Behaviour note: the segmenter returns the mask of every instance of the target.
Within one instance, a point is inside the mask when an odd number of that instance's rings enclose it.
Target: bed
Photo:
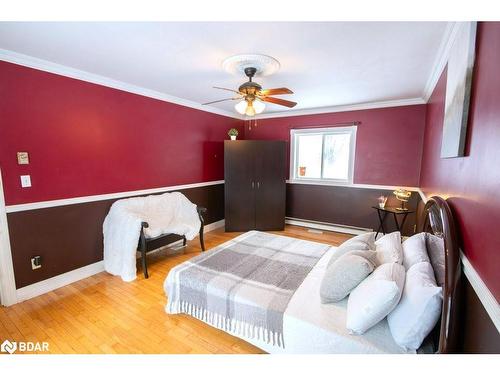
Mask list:
[[[350,335],[345,326],[347,299],[334,304],[320,304],[319,287],[328,262],[336,248],[324,244],[255,231],[250,231],[207,252],[173,268],[167,277],[164,286],[168,299],[166,311],[171,314],[186,313],[230,334],[239,337],[269,353],[304,354],[339,353],[415,353],[406,351],[395,343],[390,332],[386,318],[362,335]],[[443,285],[443,302],[441,318],[433,332],[425,340],[423,352],[451,353],[457,351],[460,304],[460,287],[461,269],[455,228],[450,208],[444,200],[438,197],[429,198],[424,208],[420,231],[429,231],[443,240],[445,259],[445,281]]]

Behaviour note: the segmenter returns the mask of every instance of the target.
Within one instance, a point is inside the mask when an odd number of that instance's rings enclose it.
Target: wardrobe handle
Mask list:
[[[257,182],[257,188],[260,189],[260,182]]]
[[[252,181],[252,189],[254,189],[254,185],[255,185],[254,181]]]

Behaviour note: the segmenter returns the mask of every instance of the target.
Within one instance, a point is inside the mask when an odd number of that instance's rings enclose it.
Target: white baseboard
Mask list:
[[[337,232],[350,234],[357,235],[373,231],[372,229],[334,224],[322,222],[306,220],[288,217],[287,217],[284,223],[288,224],[300,226],[310,228]]]
[[[79,268],[33,284],[27,286],[19,289],[17,289],[17,301],[20,302],[46,293],[72,283],[104,271],[104,261],[100,261],[95,263]]]
[[[462,260],[463,268],[464,273],[484,307],[499,332],[500,332],[500,306],[496,299],[486,285],[472,265],[465,255],[462,252],[460,255]]]
[[[225,219],[224,219],[205,225],[204,228],[204,233],[206,233],[214,230],[218,228],[226,226],[225,225]]]
[[[36,283],[17,289],[17,303],[21,302],[49,292],[75,282],[104,271],[104,261],[100,261],[71,271],[70,271]],[[225,219],[209,224],[204,227],[204,233],[206,233],[221,227],[225,225]],[[179,245],[183,240],[179,240],[167,245],[170,247]]]

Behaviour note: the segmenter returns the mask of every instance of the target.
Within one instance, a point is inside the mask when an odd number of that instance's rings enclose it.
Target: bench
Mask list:
[[[167,245],[177,240],[183,239],[183,246],[187,246],[186,245],[187,240],[185,236],[180,236],[175,234],[171,234],[167,233],[153,238],[147,238],[144,232],[144,229],[149,227],[149,224],[146,222],[142,222],[138,246],[137,251],[141,252],[142,264],[143,272],[146,279],[149,277],[147,269],[147,265],[146,254],[151,251]],[[200,243],[202,251],[205,251],[203,232],[204,234],[204,221],[203,214],[208,210],[203,207],[197,206],[197,210],[198,214],[201,224],[199,233]]]

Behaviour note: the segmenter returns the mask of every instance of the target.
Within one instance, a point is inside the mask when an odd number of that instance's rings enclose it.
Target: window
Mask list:
[[[356,126],[340,127],[305,129],[291,129],[291,166],[290,177],[292,181],[306,181],[328,183],[352,183],[354,160],[356,130]]]

